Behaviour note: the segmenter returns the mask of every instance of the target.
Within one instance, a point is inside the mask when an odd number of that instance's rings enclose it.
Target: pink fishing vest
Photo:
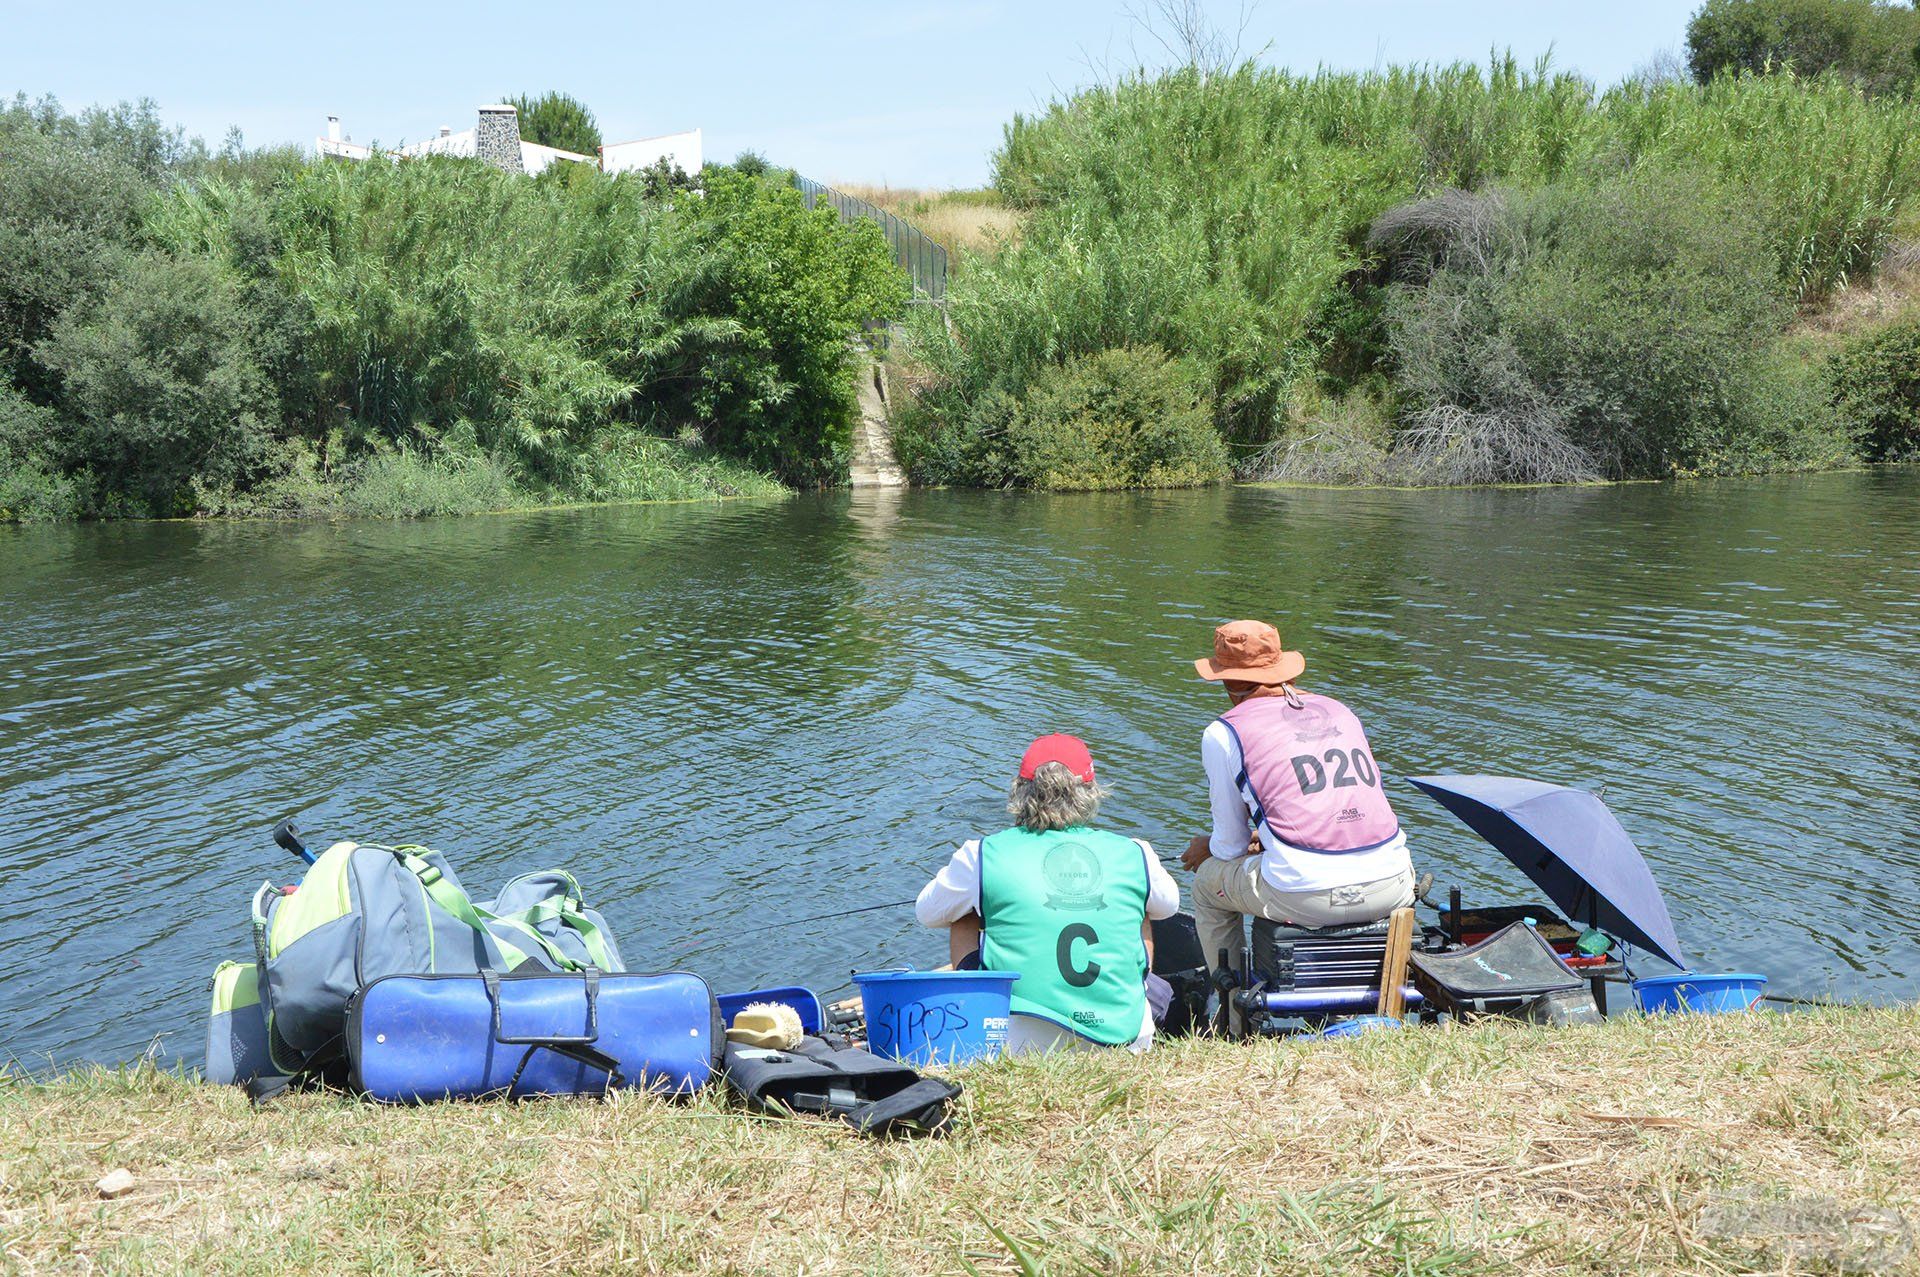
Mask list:
[[[1221,717],[1240,745],[1244,767],[1237,781],[1253,806],[1255,823],[1264,823],[1274,836],[1290,846],[1325,853],[1362,852],[1384,845],[1400,832],[1361,723],[1347,707],[1330,697],[1300,692],[1297,709],[1282,695],[1249,697]]]

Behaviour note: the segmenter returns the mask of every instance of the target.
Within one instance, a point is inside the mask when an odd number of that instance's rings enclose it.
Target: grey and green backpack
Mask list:
[[[569,872],[549,870],[517,876],[491,902],[472,901],[442,853],[411,845],[389,847],[340,841],[316,858],[295,890],[264,883],[252,900],[253,963],[225,962],[215,972],[205,1074],[209,1081],[245,1084],[267,1078],[323,1073],[342,1058],[347,1005],[359,989],[389,974],[464,974],[531,969],[625,971],[615,940],[600,913],[585,906],[579,883]]]

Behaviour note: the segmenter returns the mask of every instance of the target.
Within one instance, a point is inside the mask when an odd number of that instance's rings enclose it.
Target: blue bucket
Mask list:
[[[1356,1037],[1375,1031],[1398,1030],[1404,1028],[1403,1020],[1393,1017],[1375,1014],[1350,1017],[1329,1023],[1320,1030],[1320,1036],[1330,1038]]]
[[[1008,1036],[1012,983],[1020,977],[1014,973],[971,971],[890,971],[853,974],[864,1007],[870,1051],[915,1065],[960,1063],[1004,1053]]]
[[[1719,1013],[1748,1011],[1758,1003],[1767,980],[1767,976],[1750,973],[1704,973],[1683,972],[1672,975],[1637,979],[1631,985],[1638,1009],[1647,1014],[1674,1012]]]

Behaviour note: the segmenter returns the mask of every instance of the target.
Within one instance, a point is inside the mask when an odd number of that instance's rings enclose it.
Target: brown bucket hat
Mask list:
[[[1278,631],[1271,625],[1255,620],[1240,620],[1221,625],[1214,632],[1214,658],[1195,660],[1195,667],[1201,678],[1211,681],[1233,681],[1273,685],[1292,681],[1304,673],[1305,663],[1303,653],[1284,649]]]

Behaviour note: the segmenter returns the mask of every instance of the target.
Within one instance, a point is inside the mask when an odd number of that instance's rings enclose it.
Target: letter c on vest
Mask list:
[[[1072,987],[1085,988],[1093,985],[1100,975],[1102,968],[1098,962],[1090,961],[1084,970],[1073,965],[1072,945],[1077,940],[1092,944],[1097,943],[1098,937],[1094,929],[1085,923],[1073,923],[1062,929],[1058,939],[1056,953],[1058,967],[1063,979]]]

